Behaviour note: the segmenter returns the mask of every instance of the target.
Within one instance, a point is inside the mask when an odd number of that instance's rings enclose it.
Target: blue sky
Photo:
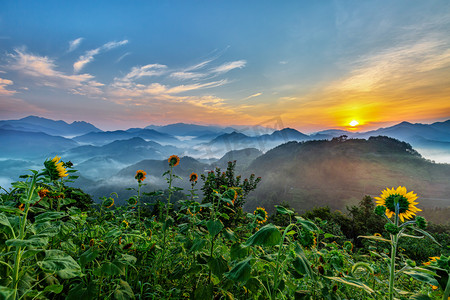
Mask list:
[[[450,119],[450,2],[446,1],[73,1],[4,1],[0,2],[0,119],[14,119],[32,114],[66,121],[85,120],[103,129],[114,129],[180,122],[207,124],[271,125],[272,120],[281,120],[283,124],[307,132],[328,128],[346,128],[351,120],[358,120],[361,131],[406,120],[414,122],[431,122]]]

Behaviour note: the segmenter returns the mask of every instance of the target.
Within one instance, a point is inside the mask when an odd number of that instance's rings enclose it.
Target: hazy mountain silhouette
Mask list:
[[[64,121],[56,121],[40,117],[34,116],[30,116],[17,120],[6,120],[0,121],[0,129],[5,129],[22,131],[35,132],[41,132],[45,133],[49,135],[60,136],[75,136],[85,134],[91,132],[100,132],[101,130],[89,123],[82,121],[76,121],[70,124],[69,124]]]
[[[1,143],[0,154],[0,158],[6,158],[29,159],[46,157],[58,154],[68,149],[78,146],[78,143],[70,139],[58,136],[49,135],[42,132],[30,132],[0,129],[0,139]]]
[[[162,159],[168,155],[165,153],[171,153],[180,154],[181,150],[173,146],[162,146],[161,144],[151,141],[146,141],[139,137],[135,137],[125,140],[117,140],[102,146],[85,145],[70,149],[64,152],[63,156],[74,161],[81,161],[93,158],[94,157],[108,157],[122,163],[134,163],[137,161],[145,159]]]
[[[173,136],[150,129],[135,129],[130,131],[118,130],[114,131],[98,132],[93,132],[73,138],[77,142],[95,145],[104,145],[112,142],[118,140],[123,140],[130,139],[134,137],[139,137],[144,139],[158,142],[171,143],[175,143],[179,140]]]

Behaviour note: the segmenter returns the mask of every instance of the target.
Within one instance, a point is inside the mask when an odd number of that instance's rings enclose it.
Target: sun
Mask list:
[[[358,121],[354,120],[353,120],[348,124],[353,127],[358,125],[360,123]]]

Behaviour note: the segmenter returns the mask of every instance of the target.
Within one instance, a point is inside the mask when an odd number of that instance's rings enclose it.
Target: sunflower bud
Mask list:
[[[407,259],[406,262],[407,265],[413,268],[414,267],[416,266],[416,262],[410,259]]]
[[[427,222],[425,218],[420,216],[417,216],[415,220],[415,223],[418,228],[422,229],[426,229],[427,225]]]
[[[384,215],[386,211],[386,207],[381,205],[377,205],[379,206],[376,206],[375,210],[375,214],[380,215],[378,216],[382,216]]]
[[[391,234],[395,235],[399,233],[400,232],[400,228],[397,226],[391,223],[389,223],[385,224],[385,230]]]

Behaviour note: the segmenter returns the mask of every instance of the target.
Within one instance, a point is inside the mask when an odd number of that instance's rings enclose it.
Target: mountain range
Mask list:
[[[398,185],[407,185],[423,194],[429,205],[442,206],[449,205],[450,185],[450,120],[431,124],[415,124],[403,122],[396,125],[367,132],[353,132],[331,129],[308,135],[291,128],[278,130],[259,128],[252,131],[247,128],[210,126],[180,123],[163,126],[150,125],[144,128],[131,128],[126,130],[104,131],[86,122],[69,123],[32,116],[17,120],[0,120],[0,186],[7,187],[29,168],[41,168],[44,160],[59,155],[66,161],[72,161],[80,176],[76,184],[91,193],[97,199],[119,189],[127,196],[126,188],[135,184],[134,175],[138,168],[148,171],[148,189],[164,188],[166,182],[161,176],[167,168],[167,157],[173,154],[183,157],[176,174],[186,178],[192,172],[204,173],[217,167],[225,168],[228,161],[237,160],[236,172],[248,176],[253,173],[263,178],[260,187],[251,195],[247,204],[249,209],[256,205],[272,205],[287,200],[298,210],[320,204],[327,204],[338,209],[354,203],[365,193],[376,195],[382,187]],[[185,189],[190,185],[180,182]]]

